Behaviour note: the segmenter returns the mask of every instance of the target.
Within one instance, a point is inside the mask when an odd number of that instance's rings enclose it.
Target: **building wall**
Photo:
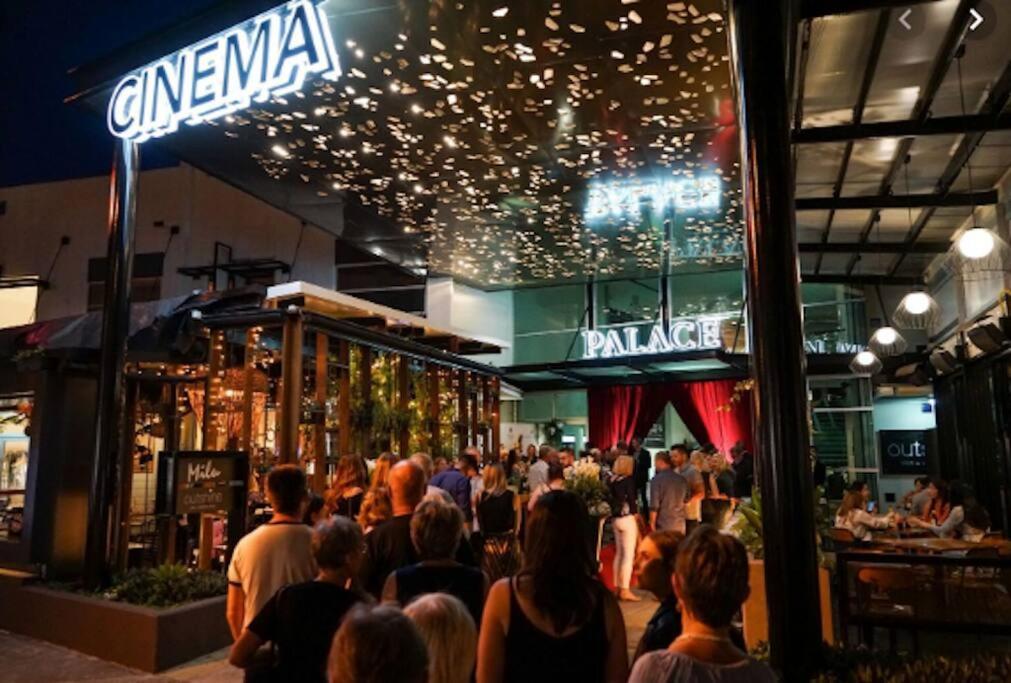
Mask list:
[[[873,417],[875,434],[882,430],[927,430],[936,428],[935,414],[932,400],[924,397],[904,397],[900,398],[878,398],[873,403]],[[894,495],[894,501],[900,500],[905,493],[913,488],[915,476],[882,475],[879,478],[879,496],[886,509],[890,503],[889,494]],[[924,403],[931,407],[930,412],[924,412]]]
[[[473,360],[501,367],[512,365],[514,356],[512,346],[514,335],[513,291],[509,290],[489,292],[479,290],[448,278],[433,278],[428,280],[426,287],[426,316],[433,326],[450,328],[479,337],[496,339],[510,344],[502,353],[471,356]]]
[[[298,246],[301,221],[187,165],[142,172],[139,185],[135,253],[166,252],[161,289],[162,299],[185,294],[204,287],[207,280],[194,280],[177,272],[178,267],[208,265],[213,261],[215,241],[231,245],[234,259],[271,258],[294,264],[292,279],[304,280],[328,287],[334,287],[334,236],[308,225]],[[82,313],[87,309],[87,260],[105,256],[109,186],[108,177],[100,177],[0,188],[0,201],[6,201],[6,213],[0,216],[0,265],[4,276],[27,275],[48,276],[50,287],[39,294],[38,320]],[[54,261],[62,235],[70,236],[70,242]],[[170,227],[178,225],[179,233],[169,243]]]

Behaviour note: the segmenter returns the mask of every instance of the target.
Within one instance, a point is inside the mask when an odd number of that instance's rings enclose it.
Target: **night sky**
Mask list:
[[[69,68],[91,61],[217,3],[220,0],[58,0],[50,3],[37,0],[3,0],[0,4],[0,72],[3,76],[4,93],[0,102],[0,187],[106,174],[112,159],[112,140],[103,119],[80,106],[64,105],[63,98],[74,93],[74,85],[67,73]],[[145,145],[142,161],[145,169],[174,164],[174,160],[151,143]]]

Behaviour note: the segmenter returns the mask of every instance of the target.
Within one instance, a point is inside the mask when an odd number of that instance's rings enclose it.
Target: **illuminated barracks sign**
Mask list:
[[[613,182],[594,185],[589,188],[584,214],[587,221],[597,221],[622,218],[639,218],[644,204],[655,214],[663,213],[667,208],[686,211],[719,209],[723,183],[718,175],[704,175],[698,177],[676,180],[645,182]]]
[[[604,330],[587,330],[582,332],[584,343],[583,360],[589,360],[700,350],[712,350],[723,348],[721,323],[731,315],[674,319],[666,330],[660,323],[647,328],[640,325],[627,325]]]
[[[108,128],[115,136],[139,142],[174,132],[181,121],[194,125],[249,106],[251,101],[260,102],[298,90],[308,75],[333,80],[340,75],[339,62],[327,19],[317,0],[293,0],[285,4],[146,66],[120,80],[113,92],[107,112]]]

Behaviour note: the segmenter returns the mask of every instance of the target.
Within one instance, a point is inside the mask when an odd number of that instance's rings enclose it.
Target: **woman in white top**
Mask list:
[[[861,491],[850,491],[845,496],[836,516],[835,527],[849,529],[857,540],[869,540],[873,529],[885,529],[894,526],[894,518],[892,514],[880,516],[874,515],[866,511],[865,507],[866,503],[865,496]]]

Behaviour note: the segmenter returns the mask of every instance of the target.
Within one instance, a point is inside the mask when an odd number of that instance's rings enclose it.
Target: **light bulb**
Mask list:
[[[882,327],[877,330],[874,335],[876,341],[883,345],[891,345],[897,340],[898,335],[895,329],[891,327]]]
[[[990,230],[979,227],[973,227],[963,233],[960,237],[957,244],[959,252],[965,257],[971,259],[981,259],[991,254],[995,246],[995,242],[993,234]]]
[[[922,292],[913,292],[906,296],[903,301],[903,306],[908,313],[915,315],[919,315],[924,313],[930,308],[930,299],[928,295]]]
[[[867,367],[873,366],[877,360],[876,356],[871,351],[860,351],[855,358],[857,364]]]

